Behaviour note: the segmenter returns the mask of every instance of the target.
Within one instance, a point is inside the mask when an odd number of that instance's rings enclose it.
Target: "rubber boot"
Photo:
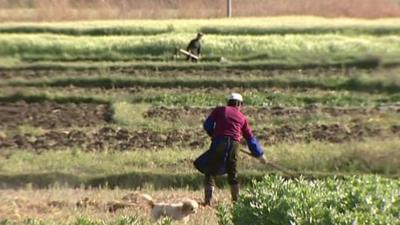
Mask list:
[[[206,186],[204,190],[205,197],[204,201],[204,205],[212,206],[211,205],[213,195],[214,187],[212,186]]]
[[[237,202],[239,197],[239,185],[237,184],[232,185],[230,186],[231,192],[231,198],[233,203]]]

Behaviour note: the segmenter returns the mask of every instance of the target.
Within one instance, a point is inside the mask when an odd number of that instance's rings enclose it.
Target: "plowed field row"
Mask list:
[[[146,149],[181,148],[189,150],[197,148],[204,148],[208,143],[209,137],[199,128],[195,129],[175,130],[164,132],[158,132],[146,130],[135,131],[131,132],[125,129],[114,129],[109,127],[105,127],[90,133],[84,132],[78,130],[62,131],[50,131],[40,135],[29,134],[17,135],[0,139],[0,148],[13,149],[37,150],[37,151],[74,148],[82,149],[86,151],[102,151],[106,150],[117,151],[125,150]],[[361,141],[367,138],[373,137],[388,138],[400,138],[400,124],[391,126],[387,128],[360,123],[352,125],[342,124],[334,123],[336,124],[312,124],[301,127],[293,127],[289,125],[273,128],[266,128],[255,131],[259,139],[267,145],[285,143],[308,142],[317,141],[333,143],[340,143],[348,141]]]

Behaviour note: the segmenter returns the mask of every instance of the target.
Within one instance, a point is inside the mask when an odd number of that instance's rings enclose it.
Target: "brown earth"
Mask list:
[[[77,224],[76,220],[81,217],[92,219],[93,221],[104,220],[108,224],[123,217],[127,217],[138,216],[146,220],[150,220],[149,215],[150,210],[145,201],[139,201],[133,202],[132,207],[120,208],[116,210],[110,210],[120,206],[123,195],[135,190],[119,189],[104,189],[90,188],[86,189],[80,188],[71,189],[65,188],[35,189],[30,189],[3,189],[0,192],[0,219],[7,219],[24,224],[23,222],[33,218],[40,221],[54,221],[50,224]],[[170,189],[153,192],[155,191],[140,190],[140,192],[149,194],[158,202],[179,202],[187,198],[191,198],[201,203],[203,192],[184,189]],[[200,206],[195,218],[194,216],[189,224],[203,224],[207,221],[211,224],[217,224],[214,208]],[[227,190],[216,190],[216,203],[229,203],[230,199],[230,195]]]
[[[32,79],[46,77],[56,76],[60,76],[61,75],[66,77],[75,76],[84,76],[95,75],[99,74],[99,72],[94,70],[82,71],[62,71],[62,72],[55,70],[48,69],[44,70],[36,69],[34,70],[0,70],[0,79],[2,80],[19,78]]]
[[[141,149],[158,149],[176,147],[178,146],[189,150],[196,148],[206,148],[209,141],[209,137],[200,128],[196,129],[178,130],[167,131],[162,133],[148,130],[133,131],[129,131],[125,129],[115,129],[108,127],[104,127],[100,129],[89,133],[76,130],[66,131],[51,131],[41,135],[35,135],[29,134],[12,136],[0,141],[0,148],[32,150],[39,152],[46,150],[64,149],[70,147],[79,147],[86,151],[118,150],[119,151]],[[369,125],[360,123],[355,125],[349,126],[345,124],[311,124],[298,128],[287,125],[276,128],[267,128],[255,131],[259,140],[268,144],[273,144],[318,141],[335,143],[339,143],[354,140],[362,140],[369,137],[399,137],[400,133],[399,125],[395,125],[388,129],[384,129],[379,127],[373,127]]]
[[[76,147],[88,151],[114,150],[121,151],[139,149],[156,149],[178,147],[190,149],[207,147],[210,139],[201,128],[200,124],[211,109],[190,107],[169,108],[163,107],[152,107],[146,112],[145,116],[151,119],[158,118],[178,123],[186,118],[190,123],[199,125],[191,128],[158,132],[146,129],[129,130],[125,129],[115,129],[106,125],[111,116],[107,105],[95,104],[60,104],[52,102],[34,103],[19,102],[17,103],[0,103],[0,149],[21,149],[38,151]],[[304,125],[294,125],[290,124],[274,127],[263,128],[254,131],[258,138],[267,144],[319,141],[338,143],[353,140],[361,140],[368,137],[398,136],[400,132],[400,124],[395,124],[388,128],[384,128],[376,125],[354,120],[350,123],[312,123]],[[280,107],[268,108],[245,107],[244,111],[249,117],[258,121],[266,121],[274,117],[287,118],[303,118],[319,112],[323,112],[335,117],[346,115],[353,117],[376,114],[389,111],[396,113],[400,112],[397,107],[375,108],[322,108],[313,106],[302,108],[284,108]],[[29,134],[20,132],[16,135],[6,131],[15,129],[21,125],[43,128],[42,132]],[[90,127],[91,132],[84,132],[79,128]]]
[[[227,68],[222,71],[220,68],[216,69],[206,69],[202,70],[196,69],[170,69],[161,71],[154,69],[140,69],[133,66],[120,66],[116,67],[107,68],[107,71],[113,72],[107,76],[114,74],[120,76],[124,74],[128,76],[154,76],[177,77],[177,78],[199,76],[215,76],[216,73],[221,74],[225,77],[238,77],[259,76],[263,76],[267,77],[272,76],[278,76],[286,74],[306,74],[311,77],[324,76],[348,76],[361,71],[368,74],[379,73],[377,70],[393,71],[399,71],[396,68],[392,69],[388,68],[378,69],[366,69],[344,68],[319,68],[299,70],[295,69],[293,70],[283,69],[267,70],[253,69],[249,70],[248,68],[242,70],[234,68],[233,69]],[[0,80],[5,80],[19,78],[30,79],[34,79],[46,77],[80,77],[97,76],[105,72],[97,69],[87,69],[83,71],[79,70],[62,71],[49,69],[24,69],[18,70],[0,69]]]
[[[23,101],[15,103],[8,103],[0,102],[0,130],[14,129],[21,125],[27,125],[35,127],[39,127],[45,129],[65,128],[72,127],[83,127],[98,126],[106,123],[110,117],[109,107],[107,105],[82,103],[80,104],[69,103],[65,104],[60,104],[52,102],[34,103],[27,103]]]
[[[98,151],[107,149],[114,150],[129,150],[137,148],[150,149],[178,146],[190,146],[195,147],[202,146],[206,141],[206,137],[201,130],[194,130],[190,132],[177,130],[161,133],[144,130],[131,132],[125,129],[115,129],[108,127],[104,127],[91,133],[84,132],[76,130],[66,131],[51,131],[41,135],[34,135],[30,134],[20,135],[16,135],[10,138],[0,141],[0,148],[17,148],[35,150],[58,149],[68,147],[79,147],[89,151]],[[200,137],[200,139],[195,139],[195,137]]]

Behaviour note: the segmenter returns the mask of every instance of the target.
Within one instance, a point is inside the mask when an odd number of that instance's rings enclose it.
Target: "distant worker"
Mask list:
[[[201,42],[200,42],[203,35],[203,33],[198,33],[196,37],[197,38],[192,39],[188,45],[186,49],[186,51],[187,51],[192,54],[196,56],[198,57],[196,58],[189,55],[187,55],[187,60],[196,61],[200,58],[201,52]]]
[[[240,149],[240,142],[242,134],[246,140],[252,156],[256,157],[260,162],[265,164],[266,160],[261,146],[253,134],[247,118],[240,110],[243,105],[243,99],[241,95],[237,93],[231,93],[228,98],[227,106],[218,107],[214,109],[205,121],[203,125],[204,129],[213,140],[209,149],[195,160],[194,165],[199,171],[205,175],[204,186],[204,205],[211,205],[215,183],[216,176],[221,175],[228,174],[228,181],[230,185],[231,197],[233,202],[237,202],[239,195],[239,185],[237,177],[237,165],[238,153]]]

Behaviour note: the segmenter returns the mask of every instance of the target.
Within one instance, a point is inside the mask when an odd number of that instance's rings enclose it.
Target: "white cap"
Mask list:
[[[237,93],[231,93],[228,98],[228,100],[236,100],[242,102],[243,100],[243,99],[242,95],[241,95]]]

